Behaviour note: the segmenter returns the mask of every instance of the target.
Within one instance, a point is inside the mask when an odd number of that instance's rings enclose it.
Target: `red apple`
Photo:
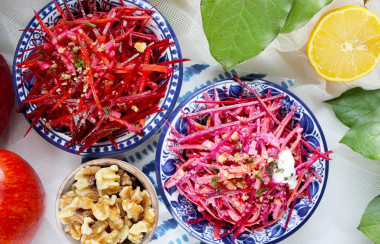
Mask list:
[[[6,128],[9,122],[12,109],[14,105],[14,93],[13,89],[11,72],[7,63],[1,54],[0,55],[0,136]]]
[[[16,154],[6,150],[0,149],[0,244],[25,244],[31,242],[35,235],[42,221],[45,208],[45,192],[42,184],[37,174],[29,164],[22,158]]]

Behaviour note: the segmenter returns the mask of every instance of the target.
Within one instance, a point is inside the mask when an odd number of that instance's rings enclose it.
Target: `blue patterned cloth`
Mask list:
[[[155,169],[155,157],[157,145],[161,130],[159,132],[140,146],[132,150],[114,157],[131,163],[142,171],[142,172],[146,174],[153,184],[158,194],[159,204],[159,222],[156,230],[151,242],[153,244],[183,244],[188,243],[192,244],[199,243],[203,243],[193,237],[186,231],[178,225],[167,209],[161,197],[158,192]],[[184,66],[183,82],[180,95],[177,102],[177,106],[181,102],[188,96],[197,90],[218,80],[227,79],[232,78],[232,73],[238,73],[234,70],[227,72],[222,72],[219,66],[210,66],[206,64],[199,64],[190,62],[186,62]],[[264,79],[288,88],[294,85],[294,80],[263,74],[248,74],[239,72],[239,76],[246,76],[259,79]],[[83,158],[82,163],[91,159],[93,158]]]

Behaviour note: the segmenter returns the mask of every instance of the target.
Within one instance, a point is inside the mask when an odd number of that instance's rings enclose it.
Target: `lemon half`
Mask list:
[[[317,73],[323,78],[330,81],[345,82],[352,81],[368,74],[376,67],[380,59],[380,19],[377,14],[363,7],[356,5],[350,5],[330,11],[321,18],[310,35],[307,48],[307,55],[310,62]]]

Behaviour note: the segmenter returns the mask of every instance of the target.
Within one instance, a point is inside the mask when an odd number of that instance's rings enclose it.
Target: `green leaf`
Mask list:
[[[353,126],[350,129],[341,140],[340,142],[345,144],[355,151],[363,155],[364,157],[375,160],[380,159],[380,121],[378,122],[370,122]]]
[[[320,9],[332,2],[332,0],[307,0],[309,1],[301,0],[294,0],[294,2],[291,10],[287,18],[284,26],[281,31],[281,33],[288,33],[301,27],[307,23]]]
[[[330,3],[333,0],[270,0],[237,0],[233,1],[227,0],[201,0],[201,11],[204,30],[209,43],[210,51],[213,57],[227,70],[258,55],[262,51],[275,39],[280,32],[285,33],[290,32],[304,25],[323,7]]]
[[[362,232],[376,244],[380,244],[380,195],[379,195],[369,203],[363,215],[359,227],[358,225],[358,229]]]
[[[338,119],[344,124],[349,127],[350,127],[358,123],[365,123],[371,121],[377,121],[380,117],[380,90],[365,90],[359,87],[353,88],[343,93],[340,97],[327,101],[332,107]]]
[[[376,90],[365,90],[358,87],[349,90],[343,93],[340,97],[327,101],[332,107],[337,117],[343,124],[347,125],[350,129],[342,139],[340,142],[345,144],[355,151],[370,159],[380,159],[380,89]]]
[[[282,28],[291,9],[294,0],[237,0],[233,1],[227,0],[202,0],[201,5],[201,10],[204,30],[209,43],[211,55],[222,65],[225,70],[229,70],[238,64],[248,60],[257,55],[264,50],[266,46],[276,38]],[[305,5],[309,4],[306,1]]]

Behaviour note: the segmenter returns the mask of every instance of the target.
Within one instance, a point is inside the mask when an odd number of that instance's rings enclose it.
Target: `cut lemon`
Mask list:
[[[356,5],[351,5],[333,10],[324,15],[319,21],[310,35],[307,48],[307,53],[310,63],[318,74],[323,78],[330,81],[346,82],[354,80],[366,75],[372,71],[377,65],[380,59],[380,19],[378,15],[371,11],[363,7]]]

